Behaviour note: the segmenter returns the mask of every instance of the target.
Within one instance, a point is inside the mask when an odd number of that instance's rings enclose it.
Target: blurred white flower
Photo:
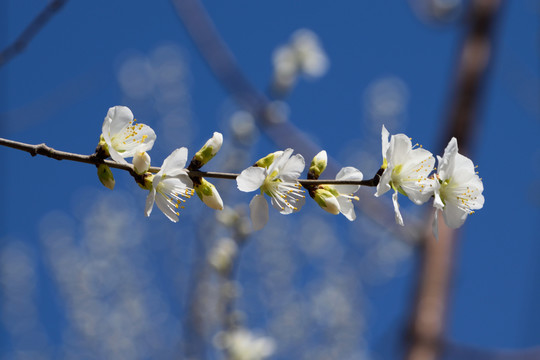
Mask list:
[[[308,29],[299,29],[292,36],[292,46],[295,51],[300,71],[307,76],[315,78],[323,76],[326,72],[329,66],[329,61],[326,54],[323,49],[316,34]]]
[[[180,204],[186,201],[184,198],[190,198],[194,193],[192,181],[184,168],[187,160],[188,153],[187,148],[183,147],[173,151],[164,161],[159,172],[151,177],[152,186],[146,201],[145,213],[148,217],[152,211],[154,201],[160,210],[173,222],[178,222],[179,208],[183,208]]]
[[[306,29],[299,29],[291,37],[291,41],[287,44],[279,47],[275,50],[273,55],[274,75],[274,81],[277,88],[282,91],[287,90],[296,82],[297,76],[304,75],[310,78],[315,78],[323,76],[326,72],[329,66],[329,61],[327,56],[321,45],[317,36],[314,32]]]
[[[235,241],[229,238],[221,238],[217,243],[212,249],[209,254],[208,259],[209,263],[220,273],[224,273],[229,270],[233,259],[237,252],[237,246]]]
[[[413,148],[410,138],[403,134],[392,135],[389,142],[388,139],[389,134],[383,124],[382,131],[382,142],[383,164],[384,171],[380,179],[375,196],[379,196],[387,192],[388,190],[393,189],[394,193],[392,197],[395,211],[396,222],[403,226],[403,220],[399,209],[398,196],[398,192],[408,197],[417,205],[424,203],[433,195],[433,180],[428,178],[429,174],[432,172],[435,160],[430,152],[422,148]]]
[[[270,154],[264,158],[260,159],[255,165],[244,170],[237,178],[237,185],[239,190],[246,192],[250,192],[260,189],[261,193],[256,195],[250,203],[250,211],[252,223],[255,230],[259,230],[263,228],[268,220],[268,206],[263,194],[264,193],[271,197],[271,202],[274,207],[283,214],[289,214],[297,211],[302,207],[305,202],[304,192],[297,180],[303,170],[305,165],[304,159],[299,153],[291,157],[294,150],[290,148],[284,151],[280,151]]]
[[[134,156],[135,153],[149,151],[153,146],[156,136],[152,128],[143,124],[134,124],[134,119],[133,114],[129,108],[124,106],[116,106],[109,109],[102,126],[102,133],[100,143],[105,149],[114,161],[125,164],[127,164],[124,158]]]
[[[275,342],[270,337],[259,337],[244,329],[237,329],[232,331],[224,333],[222,336],[222,346],[227,350],[230,360],[262,360],[273,354],[275,350]]]
[[[468,215],[474,213],[474,211],[482,208],[484,203],[483,190],[483,184],[475,170],[475,166],[470,159],[458,153],[458,147],[456,138],[452,138],[446,148],[442,158],[438,156],[438,169],[434,183],[434,200],[435,214],[433,226],[435,236],[438,237],[438,212],[442,211],[445,222],[450,228],[457,228],[462,226]]]

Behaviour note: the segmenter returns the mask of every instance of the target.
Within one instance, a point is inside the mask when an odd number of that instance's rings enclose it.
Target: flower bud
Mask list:
[[[313,198],[321,208],[332,214],[336,215],[340,213],[340,206],[338,201],[336,197],[332,192],[327,189],[323,188],[318,188],[314,193]]]
[[[223,138],[222,134],[218,132],[214,132],[213,137],[207,141],[203,147],[196,153],[191,161],[189,168],[193,170],[198,170],[215,156],[220,149],[223,142]]]
[[[115,181],[112,172],[109,167],[105,164],[99,164],[97,170],[98,176],[101,183],[106,187],[112,190],[113,190],[115,185]]]
[[[310,166],[308,174],[308,178],[311,179],[318,179],[322,172],[326,169],[327,163],[327,155],[326,151],[323,150],[317,154],[313,159]]]
[[[275,152],[270,154],[258,160],[255,164],[256,166],[268,168],[273,162],[276,157],[278,157],[283,154],[283,151],[277,151]]]
[[[139,186],[141,188],[145,190],[151,190],[153,187],[153,180],[155,176],[154,174],[148,172],[143,175],[142,181],[137,181],[137,183]]]
[[[134,169],[137,174],[141,175],[148,171],[150,167],[151,161],[151,159],[147,152],[137,152],[133,157],[132,164],[133,162]]]
[[[200,178],[200,182],[194,182],[194,188],[199,198],[209,207],[216,210],[223,210],[223,203],[221,198],[219,194],[214,185],[209,182],[203,178]]]

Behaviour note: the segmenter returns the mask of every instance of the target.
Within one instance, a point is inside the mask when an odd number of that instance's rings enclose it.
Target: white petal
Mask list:
[[[250,215],[254,230],[257,231],[261,229],[265,226],[268,221],[269,217],[268,212],[268,205],[265,198],[262,194],[258,194],[253,197],[250,203]]]
[[[185,194],[188,187],[183,178],[175,177],[164,177],[160,182],[158,191],[160,191],[168,195],[175,193],[180,194]],[[187,191],[190,196],[191,189]]]
[[[376,198],[382,195],[391,189],[391,187],[389,184],[393,167],[389,166],[384,171],[377,186],[377,190],[375,194]]]
[[[437,155],[438,161],[438,173],[443,181],[447,179],[452,176],[454,167],[454,162],[456,155],[458,151],[457,142],[456,138],[452,138],[449,143],[445,149],[444,154],[442,158]]]
[[[433,205],[436,209],[441,210],[443,209],[445,205],[444,204],[441,198],[440,193],[440,184],[437,182],[439,181],[434,181],[433,186],[434,184],[434,200]]]
[[[189,188],[193,188],[193,183],[191,179],[188,174],[184,172],[185,173],[181,173],[173,177],[179,180],[187,187]]]
[[[412,148],[412,144],[410,138],[403,134],[392,135],[386,157],[389,165],[395,166],[406,163],[407,159]]]
[[[439,239],[438,226],[438,209],[435,209],[433,222],[432,224],[432,228],[433,234],[437,241]]]
[[[122,150],[121,154],[124,157],[131,157],[137,152],[145,152],[151,150],[156,139],[156,134],[152,128],[144,124],[133,125],[137,129],[132,131],[131,127],[126,130],[122,135],[117,135],[126,137],[125,145],[124,142],[119,143],[116,147],[117,150]]]
[[[386,158],[386,154],[389,146],[389,133],[383,124],[382,129],[381,135],[382,143],[382,154],[383,158]]]
[[[155,199],[156,192],[154,188],[152,188],[149,193],[146,200],[145,209],[145,214],[147,217],[151,214]]]
[[[106,118],[110,118],[109,127],[109,132],[111,137],[113,137],[124,129],[133,121],[134,117],[132,111],[128,107],[124,106],[114,106],[116,107],[111,107],[108,111]]]
[[[305,161],[302,155],[297,154],[294,156],[290,157],[290,159],[285,163],[283,167],[280,171],[280,175],[279,177],[286,181],[292,182],[296,181],[304,169],[305,165]]]
[[[187,161],[188,152],[187,148],[183,147],[175,150],[165,159],[161,167],[161,171],[168,176],[175,176],[185,172],[184,168]]]
[[[468,212],[464,210],[452,205],[447,203],[447,204],[443,210],[443,214],[445,222],[448,226],[453,229],[458,228],[462,226],[467,217]]]
[[[289,148],[285,150],[280,154],[274,153],[276,154],[274,160],[274,161],[270,167],[268,173],[271,174],[274,170],[278,170],[278,172],[281,172],[281,170],[289,160],[294,150],[290,148]]]
[[[286,203],[284,199],[278,196],[272,196],[271,198],[271,202],[272,206],[282,214],[284,215],[291,214],[293,211]]]
[[[264,168],[260,167],[250,167],[244,170],[243,170],[241,174],[236,178],[237,186],[240,191],[249,192],[254,191],[260,188],[264,181],[266,176],[265,172],[266,172]]]
[[[360,181],[364,178],[362,172],[357,169],[353,167],[345,167],[340,170],[336,176],[336,180],[353,181]],[[360,187],[360,185],[335,185],[334,187],[339,193],[344,194],[354,194]]]
[[[401,187],[408,196],[411,201],[413,201],[416,205],[420,205],[428,201],[434,194],[434,185],[436,181],[432,179],[428,179],[420,181],[407,181],[402,183]]]
[[[399,209],[398,197],[398,193],[396,190],[392,196],[392,197],[395,213],[395,217],[396,223],[397,223],[402,226],[404,226],[403,220]]]
[[[176,209],[172,204],[163,194],[157,193],[156,198],[156,203],[158,207],[170,220],[174,222],[178,222],[179,219],[176,213]]]
[[[353,202],[349,199],[341,197],[338,197],[338,202],[340,206],[340,211],[348,220],[353,221],[356,219],[356,215],[354,210],[354,206]]]
[[[478,177],[476,173],[474,165],[472,161],[468,158],[458,153],[455,156],[454,160],[453,173],[451,174],[452,180],[458,183],[465,183],[470,181]]]
[[[111,158],[115,161],[119,163],[125,164],[129,164],[128,163],[120,153],[115,150],[112,146],[109,146],[109,153]]]
[[[110,131],[112,119],[106,116],[102,125],[102,135],[104,138],[107,144],[109,144],[111,143],[110,136]]]
[[[296,207],[296,209],[292,211],[295,212],[300,211],[300,209],[304,206],[306,201],[305,196],[303,196],[299,198],[298,197],[297,201],[292,204],[292,205]]]

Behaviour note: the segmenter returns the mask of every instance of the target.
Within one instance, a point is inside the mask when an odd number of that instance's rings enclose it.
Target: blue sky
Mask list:
[[[60,150],[89,154],[94,151],[108,107],[121,104],[130,107],[138,120],[155,128],[159,139],[151,154],[156,167],[175,148],[186,145],[193,154],[215,130],[230,136],[227,120],[236,108],[196,50],[168,1],[138,2],[97,0],[92,2],[69,2],[39,33],[24,52],[0,69],[3,96],[0,103],[1,137],[33,144],[44,142]],[[463,32],[459,21],[447,23],[425,22],[411,9],[410,2],[344,2],[330,5],[323,1],[302,2],[276,1],[269,2],[205,0],[205,7],[249,80],[261,91],[267,90],[272,74],[271,52],[299,28],[309,28],[317,34],[330,60],[330,70],[318,80],[300,79],[286,100],[291,121],[341,164],[358,167],[367,177],[376,172],[380,159],[380,124],[370,116],[368,101],[375,86],[386,81],[398,89],[400,110],[390,131],[403,132],[433,152],[440,139]],[[537,135],[540,131],[538,97],[539,93],[537,1],[506,2],[497,23],[493,62],[485,87],[471,156],[484,182],[485,207],[469,218],[459,235],[446,336],[452,341],[476,347],[517,349],[539,345],[540,317],[534,315],[540,297],[538,255],[540,154]],[[5,250],[21,245],[35,265],[37,310],[52,348],[66,340],[60,334],[66,325],[65,300],[43,254],[42,229],[53,211],[71,215],[76,230],[85,217],[84,209],[93,207],[92,197],[107,199],[112,194],[101,188],[92,166],[37,157],[2,147],[0,153],[4,165],[1,243]],[[369,310],[364,335],[372,356],[386,356],[381,345],[388,336],[398,348],[400,332],[411,303],[415,269],[413,254],[396,266],[396,274],[364,286]],[[212,215],[194,200],[184,213],[185,224],[170,224],[157,210],[149,220],[143,216],[145,194],[132,182],[128,174],[116,171],[117,193],[126,195],[132,221],[146,228],[140,242],[165,242],[182,250],[180,270],[188,270],[195,260],[188,257],[195,252],[193,223]],[[138,86],[130,76],[122,82],[120,74],[127,64],[157,64],[164,53],[172,57],[184,72],[178,76],[183,86],[173,88],[181,93],[174,103],[155,94],[168,90],[157,85],[138,97],[128,92]],[[44,1],[22,0],[4,3],[7,32],[0,38],[1,49],[8,45],[42,9]],[[341,247],[353,253],[366,251],[350,235],[356,225],[320,212],[312,202],[306,211],[316,214],[343,237]],[[277,149],[263,131],[247,157],[251,162]],[[4,357],[19,345],[5,321],[0,352]],[[153,244],[148,266],[158,274],[170,268],[154,265],[163,261],[162,245]],[[158,286],[173,304],[175,297],[165,274]],[[237,193],[229,183],[231,200],[247,203],[251,196]],[[307,260],[297,289],[303,289],[302,277],[315,277]],[[174,235],[177,246],[162,237],[182,228],[186,235]],[[252,325],[265,330],[271,320],[254,318]],[[207,169],[222,170],[218,156]],[[360,197],[371,197],[374,189],[361,189]],[[404,218],[421,214],[412,206]],[[291,228],[304,219],[286,219]],[[152,226],[159,227],[162,238],[153,236]],[[272,215],[271,224],[280,225],[281,217]],[[240,267],[242,281],[253,282]],[[185,314],[175,310],[172,317],[181,320]],[[258,304],[244,299],[246,309]],[[245,250],[256,257],[255,245]],[[9,303],[4,295],[0,302]],[[381,200],[389,205],[389,197]]]

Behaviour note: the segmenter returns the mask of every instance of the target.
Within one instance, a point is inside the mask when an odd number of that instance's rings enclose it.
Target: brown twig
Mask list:
[[[443,335],[449,291],[452,274],[453,259],[456,244],[453,231],[444,225],[439,218],[439,241],[435,241],[431,232],[431,221],[428,221],[421,243],[421,257],[422,265],[419,271],[419,282],[417,296],[409,331],[409,344],[406,356],[407,360],[434,360],[440,355],[443,345]],[[474,0],[471,5],[468,25],[457,68],[457,80],[453,93],[453,98],[447,122],[447,131],[441,143],[441,150],[451,137],[459,138],[460,152],[467,153],[471,145],[472,131],[476,125],[482,86],[486,78],[488,66],[492,60],[491,51],[493,44],[493,24],[500,5],[500,0]]]
[[[42,10],[24,30],[15,41],[0,52],[0,67],[4,65],[14,57],[25,49],[33,38],[64,5],[68,0],[53,0]]]
[[[128,171],[132,173],[134,169],[132,164],[123,164],[110,160],[104,160],[95,154],[89,155],[85,155],[56,150],[48,146],[44,143],[35,145],[24,143],[2,138],[0,138],[0,146],[5,146],[27,152],[33,156],[40,155],[52,158],[58,160],[66,160],[96,165],[105,164],[112,168],[114,168]],[[298,182],[303,186],[324,185],[348,185],[377,186],[380,175],[377,174],[371,179],[359,181],[343,180],[336,180],[328,179],[324,180],[298,179]],[[190,176],[234,180],[240,175],[235,173],[213,172],[208,172],[196,170],[189,170],[185,169],[189,172]],[[150,167],[149,172],[155,173],[159,172],[160,167]]]

